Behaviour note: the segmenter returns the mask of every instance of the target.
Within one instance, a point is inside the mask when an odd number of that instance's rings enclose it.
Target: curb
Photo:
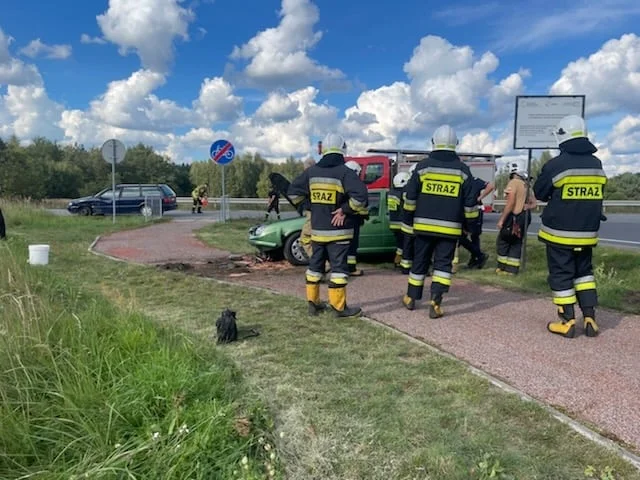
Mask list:
[[[599,433],[556,409],[540,401],[494,376],[475,367],[468,362],[457,357],[421,339],[412,336],[398,329],[381,322],[373,318],[363,315],[358,318],[375,326],[400,335],[413,343],[424,347],[434,353],[462,364],[473,374],[486,380],[493,385],[506,392],[517,395],[521,400],[532,403],[542,408],[554,418],[572,429],[584,437],[610,450],[628,462],[640,471],[640,457],[617,443],[605,437]],[[229,286],[246,288],[274,295],[291,296],[269,288],[243,284],[209,277],[198,277],[205,280]],[[125,260],[95,251],[95,246],[100,239],[99,235],[89,247],[89,252],[101,257],[120,262],[142,266],[150,265]]]

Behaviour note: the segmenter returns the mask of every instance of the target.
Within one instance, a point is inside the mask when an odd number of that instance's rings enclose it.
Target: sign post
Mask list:
[[[581,95],[523,95],[516,96],[514,130],[514,150],[528,150],[527,176],[527,195],[529,195],[530,184],[532,180],[531,174],[532,150],[551,150],[559,148],[554,133],[555,128],[561,119],[569,115],[578,115],[584,119],[586,95]],[[524,272],[526,266],[526,252],[528,229],[528,222],[525,218],[525,227],[521,257],[521,267]]]
[[[115,167],[116,163],[120,163],[125,157],[126,149],[125,145],[121,141],[114,139],[109,139],[102,146],[101,151],[103,159],[108,163],[111,163],[112,171],[112,220],[115,225],[116,212],[115,185]]]
[[[225,188],[225,170],[224,166],[232,161],[235,156],[235,148],[229,141],[222,139],[214,141],[210,148],[210,159],[215,163],[222,166],[222,190],[221,205],[222,221],[226,223],[227,217],[227,206]]]

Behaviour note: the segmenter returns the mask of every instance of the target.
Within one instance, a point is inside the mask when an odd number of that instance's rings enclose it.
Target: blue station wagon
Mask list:
[[[149,200],[154,199],[161,202],[163,212],[177,209],[177,196],[173,189],[165,184],[117,184],[115,190],[116,214],[127,214],[138,213],[144,215],[151,215],[153,203]],[[82,215],[103,215],[112,213],[113,203],[113,188],[107,188],[94,195],[73,200],[69,202],[67,209],[70,213]]]

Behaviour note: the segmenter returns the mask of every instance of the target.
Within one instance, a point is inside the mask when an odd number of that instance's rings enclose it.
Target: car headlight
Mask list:
[[[265,227],[263,226],[259,226],[252,232],[253,234],[253,236],[259,236],[263,234],[265,229]]]

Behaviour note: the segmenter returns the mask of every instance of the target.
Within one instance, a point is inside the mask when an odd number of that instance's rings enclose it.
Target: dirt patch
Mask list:
[[[300,272],[297,268],[285,261],[274,261],[250,255],[232,255],[228,257],[217,258],[201,263],[169,263],[157,266],[161,269],[173,271],[177,271],[200,276],[223,279],[246,278],[270,276],[277,276],[290,273],[292,274]]]

